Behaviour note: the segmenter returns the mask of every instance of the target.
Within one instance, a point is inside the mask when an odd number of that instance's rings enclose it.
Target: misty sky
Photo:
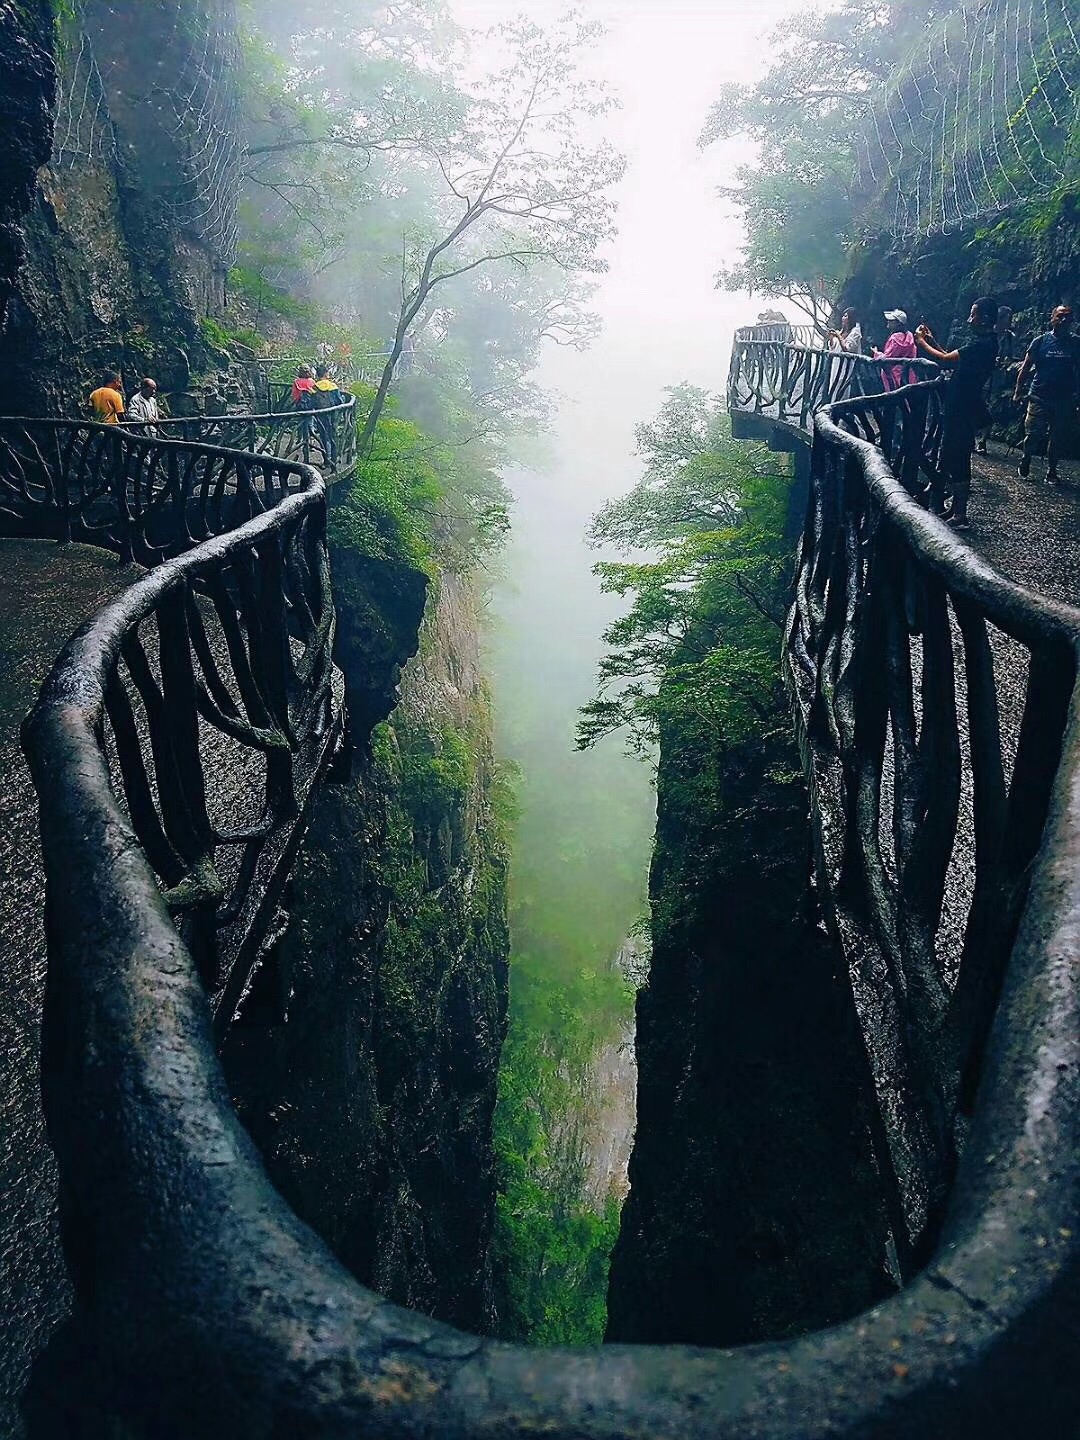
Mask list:
[[[609,457],[599,474],[591,463],[587,486],[593,501],[626,488],[634,479],[632,426],[657,410],[664,387],[684,379],[715,389],[723,386],[733,329],[770,302],[723,294],[713,288],[717,267],[739,249],[741,229],[715,194],[747,152],[739,144],[718,145],[702,155],[695,141],[721,82],[753,79],[768,64],[770,30],[806,3],[784,0],[586,0],[576,8],[606,23],[609,33],[595,58],[595,72],[610,81],[622,99],[622,108],[603,122],[613,142],[628,154],[631,166],[620,190],[619,232],[596,304],[606,327],[601,341],[583,356],[557,350],[547,356],[540,378],[569,396],[588,397],[587,416],[574,416],[583,406],[563,405],[557,432],[559,448],[587,446],[590,459],[601,450]],[[464,25],[484,29],[517,15],[523,7],[514,0],[452,0],[453,13]],[[535,0],[525,8],[541,24],[566,10],[565,0]]]
[[[520,764],[526,779],[515,859],[515,945],[555,956],[561,932],[551,918],[571,904],[584,916],[582,946],[614,949],[641,913],[651,840],[653,799],[646,767],[624,758],[614,737],[583,756],[572,749],[578,709],[594,692],[603,630],[617,612],[615,600],[600,594],[583,534],[591,516],[607,498],[626,491],[639,476],[633,429],[656,414],[667,388],[685,379],[716,391],[723,390],[733,330],[771,302],[716,292],[714,274],[740,248],[741,228],[715,194],[749,152],[743,144],[698,151],[696,139],[721,82],[760,75],[769,59],[768,33],[799,5],[793,0],[757,0],[752,6],[721,0],[585,0],[577,8],[607,24],[609,33],[594,58],[595,71],[617,89],[623,108],[603,121],[606,134],[631,162],[619,194],[618,232],[595,304],[605,324],[601,338],[584,354],[549,345],[538,378],[560,396],[552,437],[552,463],[540,473],[517,469],[505,476],[516,497],[513,534],[505,559],[506,582],[497,589],[492,654],[500,750]],[[455,17],[468,27],[486,29],[520,13],[516,0],[451,0]],[[565,11],[565,0],[533,0],[527,13],[541,24]]]

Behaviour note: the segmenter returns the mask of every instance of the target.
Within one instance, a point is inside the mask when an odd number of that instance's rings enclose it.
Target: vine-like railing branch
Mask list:
[[[165,901],[195,954],[222,1029],[248,984],[296,843],[310,794],[340,735],[343,708],[331,661],[334,620],[325,541],[325,486],[316,470],[272,455],[134,433],[133,428],[41,420],[1,419],[0,424],[0,526],[12,532],[99,544],[150,570],[91,623],[90,637],[108,630],[115,640],[93,674],[99,695],[94,737],[134,836],[148,857]],[[88,684],[86,635],[74,641],[46,687],[45,697]],[[79,928],[85,919],[72,911],[66,923]]]
[[[813,438],[809,504],[785,653],[813,800],[819,886],[828,922],[845,955],[881,1120],[878,1165],[890,1199],[899,1272],[907,1276],[923,1261],[938,1236],[982,1067],[985,1046],[1047,816],[1075,682],[1080,613],[1024,591],[997,574],[925,509],[940,500],[943,381],[926,362],[869,360],[769,338],[749,329],[737,336],[728,385],[733,414],[751,414]]]
[[[357,457],[356,399],[350,395],[344,404],[311,411],[297,411],[289,406],[291,382],[273,388],[272,398],[276,408],[265,414],[233,414],[172,418],[159,421],[153,429],[161,438],[187,440],[253,452],[280,460],[316,466],[330,485],[353,472]],[[146,434],[146,427],[128,426],[137,431]]]

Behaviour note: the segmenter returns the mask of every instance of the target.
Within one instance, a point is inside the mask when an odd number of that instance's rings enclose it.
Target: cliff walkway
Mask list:
[[[56,1169],[42,1123],[39,1060],[46,967],[46,890],[36,796],[19,742],[20,727],[74,629],[137,591],[149,571],[244,522],[285,493],[315,483],[314,460],[331,482],[351,472],[355,457],[354,403],[312,419],[290,414],[162,420],[152,441],[130,426],[123,435],[104,427],[0,419],[0,533],[5,535],[0,583],[0,648],[4,678],[0,693],[0,1010],[4,1039],[0,1059],[2,1189],[7,1198],[0,1227],[4,1280],[0,1293],[0,1389],[14,1403],[36,1353],[71,1303],[57,1228]],[[151,638],[137,744],[115,705],[109,714],[113,760],[134,785],[150,751],[178,740],[147,716],[146,701],[161,708],[167,700]],[[227,755],[221,729],[205,738],[207,791],[230,824],[252,806],[249,792],[259,794],[250,742],[244,755]],[[234,920],[208,940],[215,953],[212,996],[221,1029],[250,976],[261,920],[243,945]],[[267,851],[277,844],[285,854],[295,847],[303,807],[298,803],[290,824],[279,804],[281,838],[227,859],[238,879],[262,865],[266,879],[245,882],[269,913],[279,881]],[[229,640],[207,611],[214,601],[208,593],[199,598],[218,681],[229,668]],[[176,831],[183,796],[174,804],[158,790],[161,829]],[[173,911],[190,930],[201,907],[189,902]],[[65,910],[53,923],[77,928],[85,923],[77,911]],[[132,661],[138,624],[127,623],[125,641]],[[155,630],[160,606],[141,622],[144,635]],[[247,457],[230,456],[218,446],[249,451]],[[240,885],[228,905],[241,909]],[[154,828],[147,812],[140,839]],[[229,907],[217,904],[217,919],[228,918]],[[194,767],[180,786],[195,782]]]
[[[1080,611],[1009,580],[920,506],[920,493],[936,479],[942,382],[931,379],[884,395],[865,372],[770,336],[740,336],[731,372],[734,425],[797,451],[807,517],[785,655],[814,805],[818,879],[827,924],[843,950],[878,1120],[874,1147],[890,1213],[898,1296],[830,1331],[738,1351],[613,1347],[598,1352],[532,1351],[468,1335],[393,1305],[358,1285],[277,1195],[229,1101],[214,1042],[235,1011],[306,801],[336,737],[341,710],[329,657],[334,625],[325,559],[323,478],[307,464],[192,438],[183,442],[5,422],[36,441],[2,455],[13,526],[105,545],[147,567],[64,649],[23,732],[41,808],[49,962],[44,1075],[49,1132],[62,1180],[65,1250],[76,1298],[74,1322],[43,1373],[48,1397],[69,1425],[150,1436],[511,1437],[814,1440],[1069,1433],[1077,1400],[1073,1353],[1080,1254],[1080,1022],[1076,956],[1080,913],[1080,712],[1075,703]],[[257,767],[251,814],[215,799],[213,777],[233,772],[238,754]]]

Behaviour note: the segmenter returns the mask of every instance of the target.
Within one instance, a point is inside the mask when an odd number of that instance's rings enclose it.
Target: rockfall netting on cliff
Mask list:
[[[861,180],[867,192],[876,195],[876,219],[897,238],[954,232],[1020,204],[1047,198],[1080,181],[1080,15],[1074,0],[970,0],[952,8],[925,33],[892,83],[878,95],[868,95],[868,123],[859,143]]]
[[[143,0],[78,0],[60,22],[58,52],[60,79],[52,161],[54,168],[68,170],[123,165],[136,159],[144,182],[148,177],[172,226],[188,233],[225,266],[235,254],[240,180],[239,99],[236,78],[239,56],[235,11],[231,0],[162,0],[150,6]]]

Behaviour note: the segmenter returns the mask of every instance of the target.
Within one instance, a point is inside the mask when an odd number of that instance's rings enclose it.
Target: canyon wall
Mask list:
[[[468,580],[445,574],[433,588],[424,615],[424,576],[339,549],[333,557],[341,623],[339,658],[348,676],[354,757],[351,773],[324,791],[293,879],[288,930],[227,1047],[225,1058],[239,1111],[261,1147],[277,1187],[360,1279],[391,1298],[471,1329],[487,1330],[494,1320],[489,1251],[495,1198],[491,1131],[507,1001],[506,845],[498,817],[487,691],[480,664],[476,607]],[[400,702],[390,715],[398,666],[404,663]]]

